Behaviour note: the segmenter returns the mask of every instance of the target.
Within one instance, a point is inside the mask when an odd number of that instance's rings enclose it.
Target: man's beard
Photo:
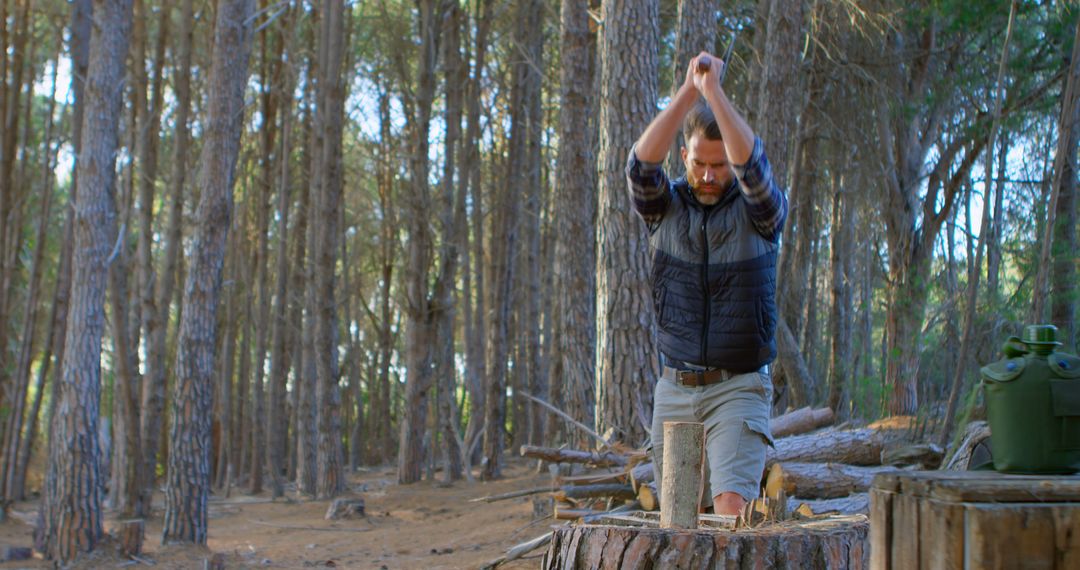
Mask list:
[[[688,173],[687,180],[691,187],[692,192],[697,200],[704,205],[712,205],[718,203],[725,191],[730,185],[730,179],[725,183],[718,180],[708,183],[704,183],[696,179]]]

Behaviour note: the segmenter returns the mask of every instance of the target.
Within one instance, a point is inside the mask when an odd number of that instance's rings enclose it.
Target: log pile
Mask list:
[[[556,526],[550,542],[538,539],[527,544],[535,549],[548,545],[545,567],[591,568],[591,555],[623,544],[626,556],[647,551],[653,560],[682,552],[683,545],[697,544],[696,556],[714,559],[726,550],[753,557],[756,549],[775,542],[781,553],[795,544],[810,557],[842,545],[862,545],[868,529],[862,522],[869,509],[868,491],[875,475],[911,466],[930,470],[939,467],[944,452],[935,445],[910,441],[910,423],[899,417],[860,428],[830,427],[834,420],[831,410],[803,408],[770,420],[776,447],[768,449],[762,494],[739,518],[701,515],[698,531],[659,528],[660,489],[656,487],[652,459],[645,451],[602,442],[598,451],[521,446],[520,455],[553,463],[577,466],[572,470],[551,468],[554,475],[551,486],[473,500],[488,501],[527,495],[547,496],[554,520],[568,521]],[[832,561],[820,567],[837,568],[864,567],[853,559],[849,561]],[[701,535],[702,531],[723,534],[723,539]],[[851,555],[862,561],[865,554],[858,550]]]
[[[939,468],[943,455],[942,449],[933,444],[911,441],[908,418],[889,418],[866,427],[842,429],[830,426],[835,419],[829,408],[813,409],[807,407],[773,418],[770,422],[776,445],[768,450],[763,478],[763,496],[774,502],[786,499],[786,511],[803,514],[832,512],[854,514],[867,512],[866,494],[876,474],[910,466],[926,469]],[[591,516],[635,499],[641,510],[652,511],[659,509],[660,498],[650,457],[642,450],[606,446],[601,452],[524,446],[520,450],[522,456],[595,468],[594,472],[558,478],[552,488],[535,492],[550,492],[555,502],[555,517],[566,521],[577,515]]]

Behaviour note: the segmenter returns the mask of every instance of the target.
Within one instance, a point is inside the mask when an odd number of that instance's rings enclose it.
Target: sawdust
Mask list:
[[[295,568],[432,569],[477,568],[505,553],[510,547],[548,532],[554,520],[534,521],[531,496],[489,503],[468,501],[473,498],[546,485],[550,476],[536,474],[535,462],[513,459],[507,466],[503,480],[487,483],[457,482],[449,486],[427,481],[411,485],[398,485],[393,467],[379,468],[351,475],[348,496],[364,498],[366,518],[331,521],[323,519],[330,501],[269,502],[269,494],[254,496],[234,492],[231,498],[211,497],[208,549],[161,545],[162,515],[160,496],[155,498],[155,509],[147,530],[145,557],[157,569],[198,569],[214,553],[224,553],[226,568]],[[16,503],[14,516],[0,525],[0,545],[31,546],[33,528],[25,521],[32,521],[38,502]],[[72,568],[150,568],[116,556],[111,547],[106,546],[78,561]],[[51,568],[49,561],[37,559],[0,563],[0,568]],[[537,568],[535,558],[501,565],[507,569]]]

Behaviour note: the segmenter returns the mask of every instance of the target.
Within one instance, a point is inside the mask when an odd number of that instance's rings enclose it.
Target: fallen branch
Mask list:
[[[584,424],[579,422],[564,412],[544,401],[529,394],[523,392],[521,395],[543,406],[553,413],[560,416],[581,429],[602,443],[606,447],[610,447],[611,443],[605,438]]]
[[[484,570],[490,570],[496,568],[500,565],[520,558],[525,555],[549,543],[551,539],[552,533],[548,532],[531,540],[517,545],[508,550],[506,554],[481,567]]]
[[[343,528],[321,527],[304,526],[284,525],[248,519],[252,524],[289,530],[301,530],[324,531],[353,532],[364,532],[372,530],[371,528]]]
[[[545,487],[540,487],[529,489],[516,491],[495,495],[493,495],[471,499],[467,502],[486,502],[488,503],[508,499],[555,491],[555,489],[549,486]]]

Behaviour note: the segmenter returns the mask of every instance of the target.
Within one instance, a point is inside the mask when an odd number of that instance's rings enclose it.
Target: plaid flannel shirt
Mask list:
[[[770,165],[760,138],[755,137],[754,146],[750,157],[744,165],[731,164],[741,196],[746,200],[751,219],[758,232],[765,238],[774,242],[778,240],[788,213],[788,204],[785,195],[775,184]],[[636,155],[636,144],[631,150],[626,169],[629,191],[634,209],[652,230],[657,226],[663,217],[672,199],[672,184],[660,163],[641,162]]]

